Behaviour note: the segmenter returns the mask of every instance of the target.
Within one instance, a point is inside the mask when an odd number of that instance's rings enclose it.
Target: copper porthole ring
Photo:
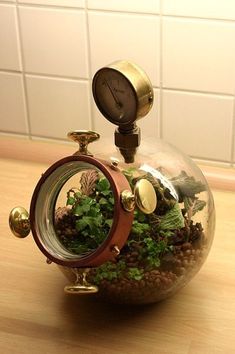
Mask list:
[[[106,161],[100,159],[96,159],[90,156],[82,155],[73,155],[64,158],[58,161],[49,168],[42,176],[35,188],[32,198],[30,208],[30,221],[32,234],[37,245],[44,255],[51,261],[60,265],[70,267],[93,267],[98,266],[109,260],[114,259],[117,254],[115,254],[117,250],[121,250],[125,244],[131,228],[134,216],[134,211],[129,212],[123,209],[120,196],[123,190],[127,190],[131,191],[131,188],[126,178],[119,169],[115,169]],[[108,180],[110,184],[114,197],[114,205],[113,222],[108,235],[104,242],[93,252],[80,258],[68,259],[62,259],[56,257],[50,253],[43,243],[37,230],[35,216],[35,211],[37,200],[41,187],[48,177],[58,168],[64,164],[72,161],[77,161],[86,162],[98,168]]]

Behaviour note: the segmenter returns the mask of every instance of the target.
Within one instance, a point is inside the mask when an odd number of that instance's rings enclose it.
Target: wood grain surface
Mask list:
[[[142,353],[155,354],[212,354],[216,353],[231,354],[235,352],[235,193],[218,190],[213,190],[217,213],[217,223],[215,239],[209,257],[201,270],[190,283],[173,297],[158,304],[135,307],[116,306],[95,301],[90,297],[78,297],[64,294],[63,289],[67,282],[54,264],[48,265],[31,237],[21,240],[14,237],[10,232],[8,225],[8,216],[12,207],[19,205],[29,208],[32,193],[37,181],[48,165],[17,160],[1,159],[0,164],[0,247],[1,251],[0,262],[0,353],[5,354],[63,354],[138,354]]]

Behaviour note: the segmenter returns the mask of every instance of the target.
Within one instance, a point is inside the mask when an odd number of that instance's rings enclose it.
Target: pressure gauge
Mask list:
[[[150,81],[144,71],[134,64],[127,61],[117,61],[97,71],[93,79],[93,86],[92,84],[93,95],[98,108],[105,117],[111,122],[121,127],[128,126],[132,124],[138,119],[146,115],[152,107],[153,101],[153,90]]]

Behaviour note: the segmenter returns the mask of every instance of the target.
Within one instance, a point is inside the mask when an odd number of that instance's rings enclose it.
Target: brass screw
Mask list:
[[[118,246],[116,245],[115,245],[111,247],[111,252],[116,256],[118,256],[120,254],[120,250]]]
[[[111,168],[115,170],[116,170],[120,169],[118,168],[119,160],[117,158],[111,157]]]

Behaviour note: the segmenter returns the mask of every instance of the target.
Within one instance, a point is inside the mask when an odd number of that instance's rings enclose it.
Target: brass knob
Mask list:
[[[19,206],[12,209],[9,216],[9,225],[12,232],[16,237],[21,238],[25,238],[30,232],[30,226],[29,215],[26,209],[22,207]]]
[[[135,198],[134,194],[131,191],[127,190],[123,190],[121,194],[121,199],[122,205],[124,209],[125,210],[129,212],[133,211],[135,207]]]
[[[100,135],[97,133],[93,131],[81,130],[74,130],[76,131],[72,131],[67,134],[68,138],[79,144],[79,150],[74,154],[77,155],[88,155],[92,156],[92,155],[88,150],[88,144],[97,140],[100,138]]]
[[[124,190],[121,194],[121,201],[124,209],[129,212],[133,211],[136,205],[142,212],[146,214],[150,214],[153,213],[156,208],[157,204],[157,198],[156,193],[153,186],[148,180],[143,178],[139,180],[136,184],[134,190],[134,194],[127,190]]]

